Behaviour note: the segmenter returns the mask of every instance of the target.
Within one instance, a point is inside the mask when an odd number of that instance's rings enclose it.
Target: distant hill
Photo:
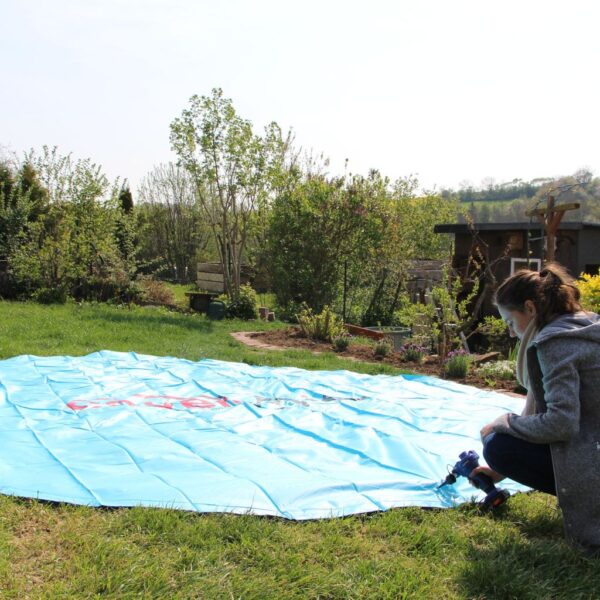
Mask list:
[[[543,186],[553,180],[545,178],[543,179],[536,179],[529,182],[524,182],[520,180],[514,180],[508,183],[496,184],[483,188],[475,188],[471,186],[456,190],[448,189],[443,189],[441,192],[442,197],[451,197],[458,198],[460,202],[484,202],[511,201],[518,199],[533,198]]]
[[[457,190],[443,189],[440,193],[441,197],[456,199],[460,201],[465,214],[460,220],[465,221],[468,213],[470,219],[478,223],[493,222],[515,222],[531,220],[525,213],[536,206],[544,206],[549,195],[554,196],[557,203],[580,203],[581,209],[565,212],[564,220],[577,221],[600,222],[600,178],[594,178],[591,172],[582,169],[573,175],[559,178],[537,178],[528,182],[516,179],[508,183],[496,184],[492,182],[479,188],[468,185]]]

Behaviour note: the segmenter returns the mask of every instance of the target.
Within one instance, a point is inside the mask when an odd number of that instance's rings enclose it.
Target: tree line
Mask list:
[[[418,194],[418,181],[409,177],[393,181],[375,169],[364,175],[330,176],[324,158],[306,154],[295,146],[292,131],[285,132],[274,122],[257,132],[250,121],[241,117],[219,88],[207,96],[195,96],[170,126],[170,143],[178,160],[152,168],[133,194],[126,181],[109,181],[100,166],[87,159],[76,159],[47,147],[27,153],[23,158],[0,161],[0,296],[7,298],[33,298],[41,301],[88,300],[135,301],[141,281],[149,277],[187,282],[195,280],[198,261],[220,262],[228,297],[234,302],[240,295],[242,264],[254,271],[256,284],[275,293],[280,308],[292,315],[304,304],[318,311],[329,305],[353,322],[389,324],[403,297],[407,269],[412,259],[448,259],[452,239],[432,233],[435,223],[456,222],[470,205],[455,194]]]
[[[524,220],[526,211],[536,206],[543,205],[551,194],[558,203],[580,203],[580,209],[566,213],[564,221],[577,221],[600,222],[600,178],[594,177],[592,172],[586,169],[580,169],[572,175],[555,178],[538,178],[528,182],[516,180],[506,183],[498,184],[488,178],[478,189],[471,184],[465,183],[456,190],[450,189],[441,190],[440,195],[444,198],[453,198],[459,201],[465,208],[461,221],[468,215],[471,220],[478,223],[495,222],[519,222]]]

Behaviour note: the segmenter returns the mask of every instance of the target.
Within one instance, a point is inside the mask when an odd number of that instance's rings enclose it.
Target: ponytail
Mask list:
[[[556,263],[549,263],[539,272],[527,269],[520,270],[503,282],[496,292],[495,300],[497,305],[503,306],[510,310],[524,311],[526,300],[532,301],[536,309],[536,323],[540,329],[559,315],[576,313],[581,310],[579,289],[573,283],[573,279],[562,266]]]
[[[540,278],[541,282],[538,293],[538,303],[536,304],[537,314],[536,318],[538,326],[541,328],[557,316],[564,314],[571,314],[581,310],[580,297],[579,289],[573,284],[573,280],[564,268],[556,263],[549,263],[540,273]]]

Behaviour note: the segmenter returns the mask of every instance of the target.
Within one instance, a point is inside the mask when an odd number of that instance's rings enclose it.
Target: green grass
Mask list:
[[[156,307],[116,306],[89,303],[45,306],[32,303],[0,302],[0,359],[23,354],[46,355],[83,355],[104,349],[162,356],[175,356],[192,360],[208,358],[273,366],[296,366],[301,368],[330,370],[347,369],[373,374],[401,372],[387,365],[371,363],[358,363],[338,357],[333,351],[316,356],[306,350],[295,350],[260,352],[238,343],[228,333],[236,331],[256,331],[282,327],[282,323],[274,322],[229,320],[211,321],[201,314],[183,314]]]
[[[175,300],[176,305],[181,308],[187,308],[189,305],[189,300],[185,293],[189,291],[197,291],[197,287],[194,283],[186,284],[176,284],[162,281],[162,283],[172,292]]]
[[[494,514],[481,513],[471,505],[449,510],[397,509],[377,514],[322,521],[296,522],[245,515],[199,514],[160,509],[95,509],[0,496],[0,599],[164,598],[343,599],[459,598],[464,599],[574,599],[597,598],[600,581],[598,562],[582,558],[563,541],[562,520],[554,499],[541,493],[515,495]],[[303,351],[260,353],[240,345],[228,335],[230,331],[262,329],[281,325],[235,321],[211,322],[201,316],[170,313],[160,309],[120,308],[101,305],[45,306],[0,302],[0,356],[4,358],[18,354],[85,354],[102,348],[196,359],[207,357],[264,364],[377,372],[381,366],[341,361],[334,353],[316,356]]]

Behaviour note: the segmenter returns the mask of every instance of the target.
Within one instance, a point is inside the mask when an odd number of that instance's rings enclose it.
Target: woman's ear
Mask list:
[[[526,314],[531,315],[529,316],[534,316],[538,313],[537,312],[535,305],[532,300],[526,300],[524,304],[524,306]]]

